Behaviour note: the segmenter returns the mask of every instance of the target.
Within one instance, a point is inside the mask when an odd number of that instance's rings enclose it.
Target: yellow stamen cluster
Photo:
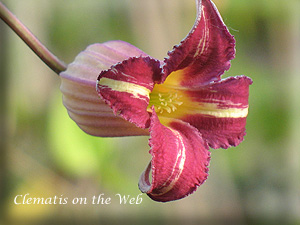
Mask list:
[[[150,95],[150,99],[149,106],[150,106],[154,105],[155,109],[156,112],[161,114],[166,111],[167,113],[175,112],[179,106],[183,104],[183,102],[179,99],[183,96],[178,95],[178,93],[176,92],[170,92],[168,93],[151,93]]]

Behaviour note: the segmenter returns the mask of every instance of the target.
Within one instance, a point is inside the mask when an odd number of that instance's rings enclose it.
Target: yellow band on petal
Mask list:
[[[240,118],[247,117],[248,113],[248,107],[244,108],[223,108],[225,109],[219,108],[217,103],[201,103],[203,104],[198,104],[193,110],[185,109],[187,114],[199,114],[217,117],[218,118]]]
[[[218,118],[242,118],[247,117],[248,113],[248,107],[241,107],[225,100],[221,102],[211,103],[200,102],[192,101],[190,97],[186,96],[184,92],[179,90],[179,94],[181,94],[183,103],[180,107],[179,106],[173,115],[176,118],[181,118],[182,116],[189,115],[195,115],[197,114],[211,116]],[[222,108],[220,107],[220,103],[227,106],[226,108]]]
[[[111,79],[110,78],[102,77],[99,83],[102,86],[106,86],[112,90],[114,91],[121,92],[125,92],[131,94],[136,98],[141,98],[141,96],[143,96],[149,98],[149,96],[150,92],[152,91],[144,87],[133,83],[122,81]]]
[[[164,83],[156,85],[150,95],[150,100],[148,110],[150,109],[153,104],[159,117],[175,118],[179,119],[187,115],[201,115],[212,116],[218,118],[242,118],[247,117],[248,113],[248,106],[243,107],[239,104],[235,104],[229,100],[215,99],[216,102],[212,102],[211,103],[212,99],[204,99],[200,102],[192,99],[194,98],[187,95],[186,90]],[[227,105],[223,108],[219,105]]]

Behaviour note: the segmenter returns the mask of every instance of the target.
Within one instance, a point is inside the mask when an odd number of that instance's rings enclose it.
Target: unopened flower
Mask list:
[[[153,200],[165,202],[182,198],[190,194],[207,179],[210,157],[209,146],[213,148],[226,148],[237,145],[242,141],[245,134],[245,128],[248,111],[248,102],[249,86],[252,82],[250,78],[243,76],[231,77],[221,80],[221,75],[230,68],[230,62],[235,56],[235,40],[228,30],[214,4],[209,0],[197,0],[197,16],[195,24],[186,38],[170,52],[163,62],[141,53],[137,56],[121,60],[109,69],[102,71],[98,79],[97,89],[100,96],[112,109],[115,114],[134,124],[141,129],[149,129],[150,135],[149,143],[152,160],[140,178],[139,187],[141,191],[147,193]],[[130,52],[135,47],[131,47],[127,50]]]

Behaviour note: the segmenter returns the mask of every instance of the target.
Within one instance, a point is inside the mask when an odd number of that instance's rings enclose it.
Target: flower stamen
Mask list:
[[[177,93],[178,92],[158,93],[152,92],[150,95],[149,108],[153,105],[154,105],[155,111],[160,114],[164,113],[166,111],[167,113],[171,113],[176,111],[178,107],[182,105],[184,103],[181,101],[180,100],[182,96]]]

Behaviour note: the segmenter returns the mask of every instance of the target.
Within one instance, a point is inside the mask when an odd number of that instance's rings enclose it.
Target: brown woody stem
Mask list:
[[[9,11],[1,1],[0,4],[0,18],[19,36],[32,50],[47,66],[49,66],[51,70],[58,74],[61,72],[66,70],[66,64],[60,60],[45,47],[31,32],[27,27],[18,20],[18,18]]]

